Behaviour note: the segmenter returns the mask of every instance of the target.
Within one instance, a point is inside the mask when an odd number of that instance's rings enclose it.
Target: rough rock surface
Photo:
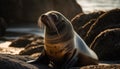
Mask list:
[[[109,65],[97,65],[85,66],[79,69],[120,69],[120,64],[111,64]]]
[[[3,54],[0,54],[0,69],[53,69],[51,68],[46,65],[41,64],[37,63],[39,64],[34,64],[34,65],[26,63],[26,61],[28,61],[34,59],[28,56],[13,55],[11,55],[5,54],[7,55]],[[92,65],[80,67],[75,67],[69,69],[119,69],[120,68],[120,64],[103,64],[101,65]]]
[[[100,15],[104,13],[103,11],[98,11],[100,12],[87,13],[89,14],[80,13],[74,17],[71,21],[73,26],[75,30],[78,34],[81,34],[80,28],[81,30],[82,26],[89,22],[89,21],[93,19],[97,19]]]
[[[31,55],[35,53],[39,53],[42,52],[43,48],[43,45],[41,45],[37,46],[39,45],[35,46],[34,45],[28,48],[26,48],[19,53],[19,55]]]
[[[6,54],[8,55],[0,54],[0,69],[51,69],[51,68],[45,65],[39,64],[38,65],[36,64],[34,65],[26,63],[26,61],[30,60],[32,59],[27,56],[26,57],[17,55],[16,56],[10,55]]]
[[[116,29],[116,26],[120,24],[120,9],[113,9],[115,10],[111,10],[105,13],[98,18],[94,23],[93,25],[92,23],[92,25],[87,33],[86,37],[85,35],[85,40],[88,45],[92,44],[91,43],[98,34],[101,34],[99,33],[105,30],[110,28],[114,28],[114,25]],[[119,29],[119,26],[118,27]]]
[[[97,20],[95,19],[91,19],[91,20],[81,27],[80,26],[78,34],[84,39],[85,39],[85,37],[92,24]]]
[[[102,32],[97,36],[96,37],[90,46],[96,53],[98,56],[100,60],[120,60],[120,53],[118,53],[120,50],[120,28],[114,28],[112,29],[108,29]]]
[[[32,43],[40,44],[44,44],[42,43],[43,37],[35,35],[29,34],[31,35],[27,35],[19,37],[19,38],[12,41],[11,45],[8,46],[13,47],[25,47],[29,45],[29,47],[31,43],[34,44]]]

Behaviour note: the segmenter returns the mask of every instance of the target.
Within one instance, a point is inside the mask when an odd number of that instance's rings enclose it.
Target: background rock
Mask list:
[[[4,17],[7,22],[10,22],[10,24],[14,22],[17,23],[25,22],[23,23],[30,22],[28,23],[32,22],[30,23],[34,22],[37,22],[39,16],[44,13],[51,10],[55,10],[60,12],[63,13],[66,17],[70,19],[78,13],[82,12],[82,11],[81,7],[77,4],[76,0],[63,0],[65,1],[59,0],[0,0],[0,11],[1,9],[0,14],[3,18]],[[69,11],[68,9],[69,7]]]
[[[7,26],[6,22],[5,22],[4,18],[0,17],[0,36],[6,35],[5,34]]]
[[[92,44],[91,43],[98,34],[103,31],[110,28],[114,28],[114,25],[116,29],[116,26],[120,24],[120,9],[113,9],[115,10],[111,10],[105,13],[99,17],[96,21],[96,23],[95,21],[93,25],[92,23],[92,25],[87,33],[86,37],[85,35],[85,40],[88,45]],[[118,28],[119,28],[119,27],[118,26]]]
[[[113,29],[108,29],[102,32],[97,36],[96,37],[92,43],[91,43],[90,47],[95,51],[98,56],[100,60],[110,60],[108,61],[115,60],[120,60],[120,53],[118,53],[120,50],[120,28],[115,28]]]
[[[43,37],[40,36],[37,36],[37,35],[32,35],[32,34],[29,34],[29,35],[24,35],[24,36],[19,37],[19,38],[12,41],[12,43],[9,45],[10,47],[26,47],[27,45],[30,45],[31,43],[36,43],[36,45],[38,45],[41,44],[41,41],[43,40]],[[43,43],[42,44],[43,44]]]
[[[82,35],[83,33],[83,31],[81,30],[86,24],[87,22],[88,24],[90,20],[91,21],[92,19],[96,19],[105,12],[101,11],[98,11],[100,12],[87,13],[89,14],[80,13],[74,17],[71,21],[74,28],[76,32],[80,35]],[[88,25],[92,26],[90,25],[93,24],[93,23],[94,22],[90,22],[91,24]],[[88,30],[84,31],[87,32],[87,31]],[[83,30],[84,30],[84,29],[83,28]],[[84,34],[84,35],[85,35],[86,34]]]
[[[91,19],[90,21],[85,24],[81,27],[80,26],[78,34],[85,40],[85,37],[92,24],[97,20],[95,19]]]
[[[28,48],[26,48],[19,53],[19,55],[31,55],[37,53],[41,53],[43,49],[43,45],[41,45],[37,46],[39,45],[35,46],[34,45]]]

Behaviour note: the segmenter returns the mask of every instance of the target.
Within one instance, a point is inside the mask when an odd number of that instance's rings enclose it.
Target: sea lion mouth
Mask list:
[[[58,31],[59,26],[58,25],[60,24],[60,20],[58,15],[55,13],[46,13],[42,15],[41,16],[41,23],[42,23],[46,26],[46,30],[49,35],[52,35],[50,34],[55,35],[57,34],[59,37],[59,29]]]

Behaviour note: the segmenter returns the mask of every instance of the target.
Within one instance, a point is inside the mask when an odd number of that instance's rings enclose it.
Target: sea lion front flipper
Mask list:
[[[33,64],[38,64],[39,63],[48,65],[49,63],[49,59],[44,50],[39,57],[35,60],[26,61],[28,62],[26,63]]]

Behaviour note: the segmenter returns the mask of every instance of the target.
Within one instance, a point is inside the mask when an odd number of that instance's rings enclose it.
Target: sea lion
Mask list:
[[[49,63],[51,64],[53,68],[67,69],[73,67],[78,67],[86,65],[91,65],[98,64],[98,58],[96,54],[91,50],[77,33],[75,32],[71,23],[65,16],[60,13],[56,11],[50,11],[42,15],[41,16],[39,20],[38,25],[39,23],[41,27],[42,25],[40,24],[44,24],[45,26],[45,31],[44,29],[45,33],[44,44],[45,44],[44,46],[44,50],[41,55],[38,59],[32,62],[29,63],[32,63],[36,64],[40,63],[49,64]]]

